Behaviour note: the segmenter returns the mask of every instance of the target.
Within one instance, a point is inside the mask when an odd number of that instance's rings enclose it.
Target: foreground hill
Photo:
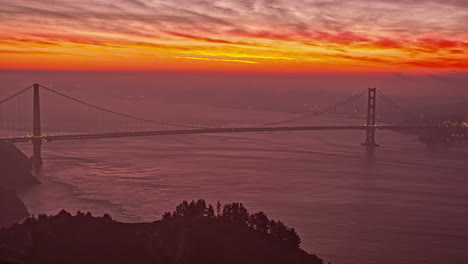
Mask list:
[[[274,235],[257,230],[246,224],[237,221],[232,217],[236,212],[227,217],[223,217],[224,209],[222,214],[218,216],[202,215],[176,215],[152,223],[130,224],[113,221],[108,215],[101,217],[94,217],[80,213],[75,216],[63,211],[56,216],[49,217],[43,215],[36,218],[29,218],[22,224],[18,224],[8,229],[0,231],[0,259],[17,263],[34,263],[41,264],[66,263],[70,264],[87,263],[132,263],[179,264],[204,263],[247,264],[251,263],[318,264],[324,263],[314,255],[310,255],[283,237]],[[287,228],[282,230],[292,230]]]

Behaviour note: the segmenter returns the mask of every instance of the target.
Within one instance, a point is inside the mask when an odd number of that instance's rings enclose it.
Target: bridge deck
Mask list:
[[[365,130],[369,128],[368,126],[364,125],[358,126],[289,126],[267,127],[240,127],[218,128],[187,129],[179,130],[141,131],[143,132],[123,132],[107,133],[85,134],[55,135],[45,135],[40,137],[46,141],[68,140],[91,139],[114,138],[127,137],[150,136],[177,135],[192,134],[234,133],[259,132],[299,131],[308,131],[331,130]],[[377,129],[413,130],[425,130],[430,129],[433,127],[421,126],[373,126]],[[30,142],[33,137],[18,137],[14,138],[5,138],[0,140],[13,143]]]

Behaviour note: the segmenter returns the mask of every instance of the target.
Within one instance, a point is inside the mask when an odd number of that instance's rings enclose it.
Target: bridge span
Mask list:
[[[54,141],[90,139],[116,138],[129,137],[153,136],[176,135],[203,134],[236,133],[261,132],[301,131],[348,130],[368,130],[369,128],[383,130],[383,129],[392,130],[426,130],[432,128],[425,126],[395,126],[375,125],[373,126],[362,125],[358,126],[288,126],[266,127],[238,127],[192,129],[172,130],[145,131],[143,132],[125,132],[105,133],[83,134],[57,135],[53,135],[31,136],[11,138],[0,139],[6,142],[14,143],[31,142],[38,139],[49,142]]]
[[[32,131],[32,135],[26,135],[28,132],[4,136],[0,140],[12,143],[31,142],[33,147],[33,154],[32,159],[34,167],[42,167],[41,147],[44,142],[74,140],[154,136],[202,134],[235,133],[264,132],[297,131],[315,131],[362,130],[366,133],[363,145],[371,148],[377,146],[375,141],[376,131],[385,129],[426,131],[426,134],[435,134],[446,128],[429,126],[377,125],[377,95],[399,112],[411,115],[413,119],[417,116],[382,93],[375,88],[366,89],[346,99],[328,107],[321,108],[286,119],[254,126],[236,127],[205,127],[156,121],[137,117],[103,108],[64,94],[45,86],[36,83],[0,101],[0,106],[8,106],[10,111],[3,111],[7,118],[0,118],[0,131],[5,130],[14,131],[12,123],[27,121],[28,129],[20,131]],[[365,96],[367,97],[366,125],[343,125],[329,126],[293,125],[298,122],[315,116],[332,112]],[[53,121],[52,124],[63,124],[64,119],[68,125],[77,121],[68,116],[75,113],[87,113],[88,119],[97,120],[99,124],[104,124],[116,116],[126,122],[119,121],[119,124],[131,123],[137,126],[125,132],[116,132],[109,127],[105,127],[103,132],[97,131],[84,133],[62,132],[65,131],[76,131],[75,129],[88,128],[85,126],[73,129],[59,129],[60,133],[54,133],[50,128],[51,122],[46,122],[45,130],[41,118],[46,117]],[[45,102],[47,107],[56,104],[60,107],[54,112],[47,112],[41,116],[41,91],[47,96]],[[32,112],[24,111],[32,115],[31,121],[27,116],[19,117],[17,109],[31,107]],[[454,137],[467,134],[468,125],[453,132]],[[154,125],[170,128],[155,130]],[[106,115],[112,115],[111,119],[102,118],[101,114]],[[142,124],[152,126],[142,128]],[[71,103],[79,108],[70,107]],[[89,109],[97,112],[90,114]],[[33,93],[27,93],[32,89]],[[11,116],[10,121],[6,120]]]

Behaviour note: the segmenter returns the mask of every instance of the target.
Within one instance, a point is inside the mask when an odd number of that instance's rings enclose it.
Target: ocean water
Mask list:
[[[417,141],[417,136],[390,131],[378,131],[377,140],[381,146],[370,151],[360,145],[365,136],[363,131],[310,131],[298,132],[186,135],[52,142],[43,144],[44,167],[39,177],[43,184],[21,190],[20,194],[32,214],[54,214],[63,209],[75,212],[79,210],[99,215],[109,213],[115,219],[127,222],[152,221],[159,219],[164,212],[173,210],[180,201],[203,198],[212,203],[242,202],[251,212],[264,211],[270,218],[278,219],[295,228],[302,239],[302,248],[335,264],[441,264],[468,264],[468,145],[462,143],[443,146],[429,146]],[[120,97],[108,103],[133,114],[172,120],[182,123],[205,124],[212,126],[231,126],[253,124],[289,117],[293,114],[214,106],[163,102],[154,103],[150,100],[135,101],[140,99]],[[341,118],[319,117],[308,124],[362,124],[362,120]],[[17,144],[26,153],[31,153],[31,145]]]

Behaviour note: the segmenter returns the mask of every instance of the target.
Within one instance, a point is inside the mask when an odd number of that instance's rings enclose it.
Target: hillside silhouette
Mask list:
[[[250,214],[241,203],[233,203],[222,206],[218,203],[215,210],[212,205],[207,205],[204,200],[188,202],[183,201],[173,213],[165,213],[162,219],[151,223],[122,223],[115,221],[108,215],[97,217],[79,212],[74,216],[63,210],[55,216],[40,215],[28,218],[22,223],[0,231],[0,260],[15,263],[70,263],[141,263],[175,264],[206,263],[273,263],[324,264],[317,256],[309,254],[299,248],[300,240],[294,229],[288,227],[280,221],[271,220],[262,212]]]

